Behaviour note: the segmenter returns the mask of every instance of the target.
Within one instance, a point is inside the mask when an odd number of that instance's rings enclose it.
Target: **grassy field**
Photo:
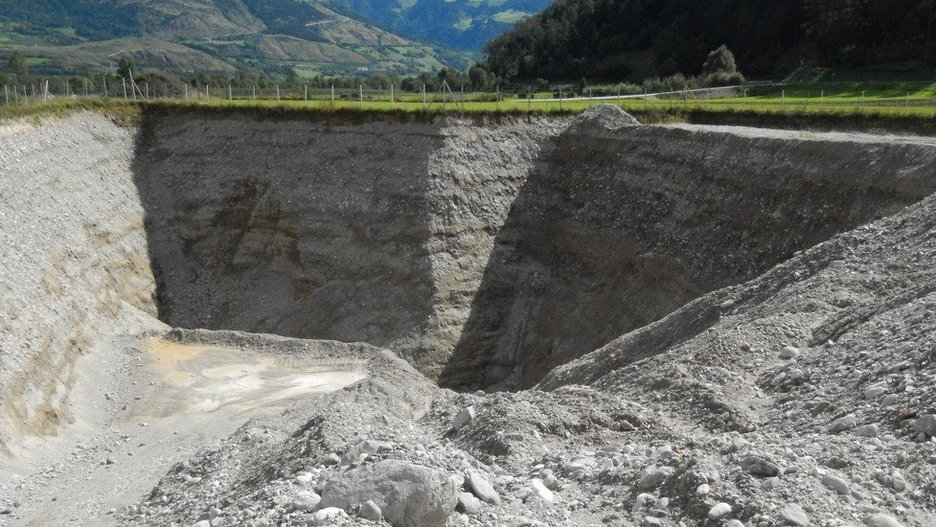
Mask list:
[[[555,101],[507,98],[500,101],[438,102],[423,103],[420,94],[396,94],[395,101],[340,99],[333,102],[328,98],[313,100],[258,100],[213,98],[210,102],[167,100],[150,103],[155,107],[221,111],[235,109],[299,114],[304,112],[347,115],[380,113],[429,117],[440,115],[500,116],[523,115],[569,115],[581,112],[597,104],[616,104],[648,123],[689,122],[790,127],[819,125],[827,127],[890,129],[915,133],[936,133],[936,97],[931,96],[933,84],[920,84],[913,90],[893,86],[872,91],[866,86],[855,86],[813,95],[814,87],[808,86],[789,88],[756,96],[713,99],[643,99]],[[115,100],[97,98],[79,99],[72,98],[14,106],[0,106],[0,118],[60,115],[83,109],[113,113],[128,119],[140,111],[141,105]]]

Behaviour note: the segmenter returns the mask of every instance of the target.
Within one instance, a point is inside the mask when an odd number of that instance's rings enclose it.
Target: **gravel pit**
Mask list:
[[[832,236],[904,209],[933,192],[936,149],[929,139],[852,134],[816,134],[716,127],[641,127],[600,109],[573,124],[549,119],[487,123],[450,119],[427,123],[317,121],[310,118],[231,113],[199,114],[146,110],[138,127],[122,128],[95,114],[0,127],[2,274],[0,278],[0,451],[14,460],[3,475],[38,473],[56,456],[80,450],[80,464],[109,467],[152,465],[137,485],[118,490],[114,473],[93,474],[110,503],[129,504],[167,468],[213,438],[225,437],[250,417],[368,381],[380,354],[361,342],[393,351],[435,383],[461,391],[511,391],[532,387],[556,369],[633,331],[666,319],[676,330],[636,332],[613,360],[616,368],[664,351],[720,320],[720,309],[676,311],[709,292],[751,279]],[[153,446],[152,454],[135,453],[133,463],[107,464],[105,451],[87,446],[98,441],[113,451],[130,447],[122,427],[168,418],[191,430],[191,442],[179,442],[168,426],[138,442]],[[306,348],[288,359],[267,354],[281,336],[316,340],[330,359],[358,358],[336,367],[320,364],[323,354]],[[74,513],[40,501],[17,517],[53,524]],[[602,365],[588,365],[586,375],[573,368],[567,379],[591,379]],[[75,486],[74,503],[98,503]],[[107,508],[87,506],[105,525]],[[190,445],[170,456],[167,445]],[[222,331],[208,338],[200,329]]]

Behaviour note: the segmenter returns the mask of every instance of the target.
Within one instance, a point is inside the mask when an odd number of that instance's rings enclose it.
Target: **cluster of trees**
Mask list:
[[[83,86],[86,82],[95,87],[102,87],[105,78],[110,86],[121,85],[121,79],[129,81],[131,76],[138,85],[149,84],[160,87],[161,92],[181,93],[187,83],[191,88],[200,88],[207,85],[217,87],[229,86],[239,90],[255,88],[263,90],[278,86],[287,90],[295,90],[305,86],[316,89],[326,89],[332,86],[341,89],[355,89],[362,85],[367,89],[389,90],[391,85],[402,91],[420,92],[424,87],[429,92],[437,92],[445,82],[452,91],[494,91],[498,82],[493,74],[478,66],[471,67],[467,73],[446,67],[435,73],[425,72],[412,76],[402,76],[395,74],[376,74],[366,77],[347,76],[343,77],[316,76],[309,79],[302,79],[295,69],[287,66],[278,74],[248,67],[239,68],[234,74],[200,72],[183,76],[160,70],[147,70],[137,66],[130,57],[121,57],[114,69],[103,71],[87,69],[74,75],[54,77],[57,85],[67,82],[72,86]],[[20,51],[14,51],[7,56],[6,71],[0,70],[0,84],[34,84],[49,77],[38,78],[30,74],[27,59]]]
[[[688,2],[681,0],[558,0],[540,14],[517,24],[514,28],[487,45],[484,66],[504,80],[529,79],[572,80],[584,77],[594,80],[633,80],[682,74],[699,75],[708,51],[725,44],[737,54],[739,68],[753,77],[779,76],[807,63],[849,69],[900,62],[936,67],[936,23],[936,0],[703,0]]]

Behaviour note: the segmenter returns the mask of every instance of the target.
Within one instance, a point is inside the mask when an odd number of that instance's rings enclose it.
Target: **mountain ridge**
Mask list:
[[[34,0],[6,0],[0,7],[0,52],[18,49],[28,56],[34,71],[57,71],[82,66],[81,61],[69,59],[65,51],[78,50],[77,56],[89,58],[83,65],[97,67],[112,62],[102,55],[87,56],[94,50],[113,50],[133,39],[145,39],[148,44],[158,41],[174,44],[160,47],[177,53],[182,59],[165,62],[180,71],[197,71],[209,66],[213,72],[246,66],[276,72],[293,66],[301,76],[377,72],[406,74],[422,71],[434,71],[446,66],[464,68],[478,58],[483,41],[509,28],[512,22],[529,14],[547,0],[275,0],[53,0],[37,5]],[[150,54],[140,54],[145,66],[158,67],[158,63],[145,63]],[[212,61],[199,56],[199,52],[211,56]]]

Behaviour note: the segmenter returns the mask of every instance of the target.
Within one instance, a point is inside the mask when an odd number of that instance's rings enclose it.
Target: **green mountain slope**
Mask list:
[[[333,5],[342,6],[365,19],[410,38],[437,43],[448,48],[472,51],[480,50],[485,43],[511,28],[515,23],[541,11],[548,4],[548,0],[330,0]]]
[[[33,0],[4,0],[0,5],[0,51],[18,49],[28,56],[35,72],[51,72],[77,69],[84,66],[112,67],[121,54],[129,54],[140,65],[178,71],[226,71],[242,65],[278,72],[288,65],[294,67],[302,74],[343,74],[359,72],[409,73],[442,68],[447,63],[466,63],[471,57],[454,55],[438,46],[430,46],[387,31],[318,2],[295,0],[56,0],[40,3]]]

